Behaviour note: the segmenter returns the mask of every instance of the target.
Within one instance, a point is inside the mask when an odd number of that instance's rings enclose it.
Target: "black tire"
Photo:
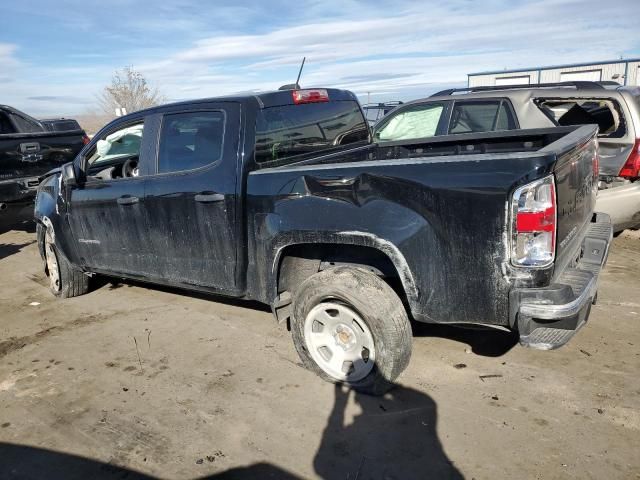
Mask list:
[[[49,255],[54,255],[53,260],[56,262],[58,270],[58,279],[57,283],[50,281],[49,288],[52,294],[60,298],[69,298],[79,296],[85,294],[89,291],[89,284],[90,278],[79,269],[75,268],[67,259],[64,255],[60,253],[51,239],[49,232],[45,232],[44,239],[45,267],[47,275],[51,278],[52,272],[49,271]]]
[[[400,298],[386,282],[374,274],[363,269],[351,267],[337,267],[316,273],[303,282],[293,295],[293,311],[291,326],[294,345],[305,367],[315,373],[328,382],[345,384],[357,391],[372,395],[381,395],[394,387],[394,382],[409,364],[412,347],[412,336],[411,327],[406,311]],[[347,382],[333,377],[324,371],[311,356],[305,339],[304,326],[308,313],[317,305],[326,301],[337,301],[352,309],[359,314],[371,332],[375,347],[375,364],[367,376],[355,382]]]

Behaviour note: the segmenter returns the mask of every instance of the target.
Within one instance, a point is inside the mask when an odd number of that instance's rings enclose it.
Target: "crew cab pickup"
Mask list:
[[[269,303],[277,319],[288,325],[303,364],[328,381],[345,383],[363,392],[381,393],[390,387],[409,362],[412,341],[410,321],[498,326],[519,332],[521,344],[545,350],[562,346],[587,321],[613,232],[608,216],[594,213],[597,190],[598,154],[595,126],[565,127],[449,136],[374,144],[357,98],[347,90],[309,89],[210,99],[166,105],[119,118],[100,131],[75,159],[44,179],[38,189],[35,212],[38,242],[53,294],[64,298],[88,293],[90,276],[102,274]]]
[[[5,224],[14,220],[21,210],[32,208],[39,177],[53,168],[73,160],[82,148],[89,140],[84,131],[79,128],[70,131],[58,132],[50,131],[39,121],[11,107],[0,105],[0,223]]]

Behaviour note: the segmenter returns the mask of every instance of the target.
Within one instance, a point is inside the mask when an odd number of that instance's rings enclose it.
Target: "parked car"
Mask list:
[[[0,224],[7,224],[18,218],[26,210],[32,210],[39,176],[54,168],[73,160],[89,139],[82,130],[59,132],[48,131],[42,123],[26,114],[8,106],[0,105]]]
[[[440,138],[371,143],[368,125],[354,94],[334,89],[307,89],[193,101],[161,106],[118,118],[101,130],[73,161],[50,173],[39,186],[36,203],[37,239],[54,296],[71,297],[88,292],[90,275],[103,274],[269,303],[277,319],[290,327],[296,349],[305,366],[331,382],[343,382],[363,392],[382,393],[408,365],[412,345],[409,317],[421,322],[489,325],[519,331],[521,344],[540,349],[556,348],[566,343],[587,320],[596,293],[598,273],[605,262],[612,232],[608,216],[594,213],[597,180],[596,126],[552,128],[444,136]]]
[[[390,102],[370,103],[366,104],[362,107],[364,111],[366,119],[370,125],[374,125],[388,113],[392,110],[398,106],[404,103],[401,101],[388,101]]]
[[[59,118],[53,119],[41,119],[40,122],[48,131],[62,131],[79,130],[83,130],[79,124],[75,119]]]
[[[384,141],[476,132],[484,132],[572,125],[595,124],[599,126],[600,161],[599,192],[596,210],[610,214],[616,233],[628,228],[640,228],[640,131],[640,87],[623,87],[613,82],[565,82],[556,84],[483,87],[444,90],[424,99],[409,102],[395,109],[376,125],[374,134],[376,141]]]

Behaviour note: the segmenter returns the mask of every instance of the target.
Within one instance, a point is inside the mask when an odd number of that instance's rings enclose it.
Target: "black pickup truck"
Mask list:
[[[84,131],[79,127],[65,132],[49,131],[43,123],[11,107],[0,105],[0,224],[10,223],[17,218],[22,210],[32,208],[39,177],[53,168],[73,160],[82,148],[89,140]]]
[[[303,363],[328,381],[343,382],[363,392],[380,393],[390,387],[409,362],[412,340],[410,321],[498,326],[519,332],[521,344],[545,350],[563,345],[587,320],[612,235],[609,217],[593,212],[597,191],[598,155],[595,125],[461,135],[372,144],[368,125],[353,93],[332,89],[313,89],[201,100],[162,106],[119,118],[105,127],[77,157],[42,181],[36,199],[37,238],[53,294],[66,298],[87,293],[91,275],[104,274],[269,303],[277,319],[288,325]]]

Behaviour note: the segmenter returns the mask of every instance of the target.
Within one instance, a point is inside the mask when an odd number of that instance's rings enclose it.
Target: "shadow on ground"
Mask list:
[[[35,241],[17,244],[11,244],[0,243],[0,260],[20,252],[23,248],[33,244]]]
[[[324,480],[337,478],[350,480],[417,479],[431,478],[459,480],[463,478],[443,451],[436,432],[437,414],[435,402],[428,396],[416,390],[399,386],[383,397],[373,397],[356,393],[336,385],[335,400],[312,464],[316,475]],[[155,477],[111,463],[106,463],[65,453],[14,444],[0,443],[0,479],[38,480],[123,479],[155,479]],[[294,480],[303,478],[278,466],[267,463],[257,463],[252,465],[195,477],[202,480],[233,479],[273,479]],[[351,396],[357,408],[347,411],[347,406]],[[208,463],[200,461],[204,470]]]
[[[499,357],[504,355],[512,349],[518,342],[519,338],[516,332],[500,330],[488,327],[460,326],[434,324],[414,323],[413,328],[413,333],[414,337],[431,337],[444,338],[467,344],[475,354],[488,357]]]

